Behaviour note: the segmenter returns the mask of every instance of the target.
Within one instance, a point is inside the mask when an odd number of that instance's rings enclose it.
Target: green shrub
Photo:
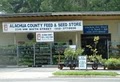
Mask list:
[[[74,57],[75,53],[75,51],[71,48],[66,48],[64,52],[65,58],[69,57],[67,58],[71,57]]]
[[[90,61],[96,62],[103,63],[103,60],[102,55],[92,55],[88,57]]]
[[[119,59],[115,58],[112,58],[108,59],[105,63],[106,67],[109,69],[120,69],[120,57]]]
[[[66,48],[64,52],[65,58],[70,58],[77,59],[80,54],[81,56],[84,50],[82,48],[78,48],[75,50],[71,48]]]

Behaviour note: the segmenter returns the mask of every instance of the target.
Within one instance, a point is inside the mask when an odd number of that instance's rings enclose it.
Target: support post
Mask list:
[[[16,48],[17,52],[17,65],[19,65],[19,48],[17,44],[17,50]]]
[[[14,33],[14,45],[16,45],[16,33]]]
[[[34,54],[33,58],[34,60],[34,67],[36,65],[35,62],[36,62],[35,59],[36,55],[35,57],[35,44],[33,44],[33,48]]]

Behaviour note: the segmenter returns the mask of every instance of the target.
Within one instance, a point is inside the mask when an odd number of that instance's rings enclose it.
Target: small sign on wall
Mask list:
[[[54,40],[54,33],[52,32],[47,32],[45,33],[36,33],[36,42],[53,42]]]
[[[75,51],[76,49],[76,45],[69,45],[69,47]]]
[[[80,56],[78,57],[79,61],[79,69],[87,69],[87,56]]]
[[[87,25],[83,27],[83,33],[86,34],[107,34],[108,32],[108,25]]]

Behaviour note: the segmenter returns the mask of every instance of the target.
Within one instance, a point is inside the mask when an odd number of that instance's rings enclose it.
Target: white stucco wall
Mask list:
[[[29,33],[16,33],[16,43],[20,42],[18,41],[23,41],[27,43],[28,42],[32,40],[28,40],[27,35]],[[35,36],[36,38],[35,32],[34,34],[33,32],[34,36],[33,40],[35,40]]]
[[[2,25],[1,24],[3,23],[0,23],[0,46],[4,46],[17,44],[19,41],[23,41],[27,42],[31,41],[27,39],[27,34],[29,33],[3,33],[2,29]],[[35,38],[35,33],[33,33],[34,35],[34,40]]]
[[[82,33],[82,31],[78,31],[76,32],[59,32],[55,33],[55,42],[69,42],[67,41],[72,40],[73,44],[73,45],[77,45],[77,47],[79,47],[81,42],[80,41],[80,36]]]
[[[0,46],[9,45],[13,45],[14,43],[14,34],[12,33],[3,33],[2,28],[2,23],[0,23]]]

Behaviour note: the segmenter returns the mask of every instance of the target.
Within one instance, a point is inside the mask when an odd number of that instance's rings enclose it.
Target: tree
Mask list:
[[[41,6],[40,7],[41,11],[45,12],[45,11],[49,12],[54,11],[53,8],[52,4],[52,0],[43,0],[45,1],[41,2]]]
[[[23,13],[36,12],[40,12],[41,11],[40,7],[41,3],[43,0],[1,0],[0,5],[1,3],[0,8],[1,6],[0,10],[3,11],[10,13]]]
[[[120,5],[120,0],[110,0],[109,4],[108,5],[107,10],[116,11],[120,11],[120,7],[119,3]]]
[[[27,13],[42,12],[57,12],[72,11],[70,12],[75,11],[119,11],[120,9],[120,4],[119,6],[120,0],[1,0],[0,3],[0,11],[10,13]]]

